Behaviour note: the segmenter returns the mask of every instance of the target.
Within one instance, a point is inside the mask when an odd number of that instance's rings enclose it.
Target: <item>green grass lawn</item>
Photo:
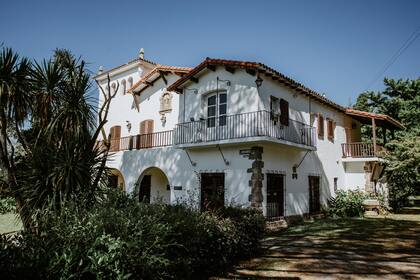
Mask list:
[[[18,215],[14,213],[8,213],[6,214],[0,214],[0,234],[1,234],[18,230],[22,229],[22,224]]]

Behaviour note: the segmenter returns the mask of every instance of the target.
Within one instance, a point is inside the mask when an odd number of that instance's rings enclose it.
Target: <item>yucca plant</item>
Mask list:
[[[1,163],[8,167],[8,182],[19,205],[19,211],[26,228],[36,225],[40,214],[47,209],[58,212],[67,201],[74,200],[86,206],[93,205],[101,196],[107,184],[107,170],[105,165],[110,145],[97,146],[97,138],[100,133],[106,136],[103,128],[111,100],[117,92],[103,92],[105,97],[99,112],[99,123],[96,124],[96,112],[88,96],[91,85],[90,75],[83,60],[75,57],[68,50],[56,50],[53,58],[39,63],[35,62],[32,67],[28,60],[20,58],[9,49],[3,49],[0,59],[0,101],[2,106],[0,112],[1,138]],[[13,135],[19,140],[14,145],[9,132],[11,126]],[[24,152],[16,156],[15,147],[24,147]],[[24,123],[27,130],[20,131]]]

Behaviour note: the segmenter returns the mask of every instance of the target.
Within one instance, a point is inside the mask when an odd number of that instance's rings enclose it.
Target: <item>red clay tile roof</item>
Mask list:
[[[369,113],[346,108],[330,100],[321,94],[288,77],[264,64],[258,62],[242,61],[206,58],[205,60],[194,68],[184,76],[168,87],[168,90],[173,91],[179,91],[181,86],[192,77],[209,66],[229,66],[234,68],[249,69],[253,70],[261,74],[268,76],[282,84],[297,91],[310,96],[314,98],[320,102],[330,106],[350,116],[374,118],[382,122],[381,124],[385,124],[394,128],[403,128],[402,124],[387,115]]]
[[[182,67],[163,65],[159,65],[159,64],[144,76],[127,91],[133,93],[135,89],[139,87],[142,84],[148,81],[155,74],[159,72],[160,71],[168,71],[182,73],[187,73],[192,70],[192,68]]]
[[[247,69],[251,69],[271,77],[281,83],[297,91],[311,96],[317,99],[321,102],[325,103],[331,106],[340,111],[345,111],[345,108],[334,102],[328,99],[322,95],[308,88],[292,79],[269,67],[264,64],[256,62],[231,60],[217,59],[206,58],[204,61],[194,68],[186,75],[178,80],[169,87],[168,90],[178,90],[181,85],[185,83],[188,79],[192,77],[208,66],[230,66],[236,68]]]
[[[370,122],[372,118],[379,121],[379,123],[385,123],[389,126],[399,129],[403,129],[404,127],[400,122],[389,116],[384,114],[379,114],[352,109],[348,108],[345,113],[350,116],[358,118],[362,120],[365,119],[365,123],[369,123]]]

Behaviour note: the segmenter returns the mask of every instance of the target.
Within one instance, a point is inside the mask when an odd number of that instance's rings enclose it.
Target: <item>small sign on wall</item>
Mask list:
[[[179,190],[177,191],[182,190],[182,186],[174,186],[173,189],[175,190]]]

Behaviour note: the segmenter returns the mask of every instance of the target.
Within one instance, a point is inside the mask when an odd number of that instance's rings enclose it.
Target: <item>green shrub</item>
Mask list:
[[[25,278],[25,271],[32,271],[41,278],[53,279],[205,279],[227,269],[236,261],[252,254],[258,249],[260,240],[264,232],[265,222],[261,214],[256,210],[228,208],[216,213],[205,212],[201,213],[181,205],[171,206],[160,204],[149,205],[140,203],[122,194],[113,193],[100,205],[87,210],[70,204],[58,215],[51,213],[45,213],[40,220],[38,234],[23,233],[13,239],[3,239],[0,245],[0,279]]]
[[[352,191],[353,190],[345,191],[339,190],[336,194],[335,198],[331,198],[329,201],[327,210],[328,214],[332,216],[345,217],[359,217],[363,216],[364,211],[363,202],[369,196],[363,192],[358,190]]]
[[[10,197],[3,197],[5,198],[0,198],[0,214],[4,214],[17,211],[16,210],[16,202],[14,198]]]

